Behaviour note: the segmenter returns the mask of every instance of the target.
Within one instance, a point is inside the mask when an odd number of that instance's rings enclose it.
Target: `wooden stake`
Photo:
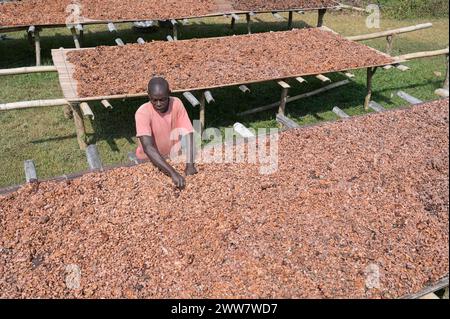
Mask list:
[[[447,54],[446,57],[446,68],[447,66],[446,73],[446,77],[443,85],[443,89],[449,91],[449,54]]]
[[[317,27],[321,27],[323,26],[324,18],[324,17],[326,13],[327,9],[319,9],[318,12],[318,22]]]
[[[36,59],[36,66],[40,66],[41,64],[41,51],[40,36],[39,29],[36,28],[34,32],[35,43]]]
[[[292,30],[293,20],[293,11],[289,11],[288,26],[289,31],[291,28]]]
[[[388,35],[386,38],[387,42],[386,53],[389,55],[393,54],[392,53],[393,45],[394,35]]]
[[[86,132],[83,118],[81,110],[79,104],[71,104],[72,111],[76,130],[77,138],[78,143],[81,150],[85,150],[87,148],[86,137]]]
[[[33,160],[26,160],[24,163],[24,168],[26,180],[27,183],[32,183],[37,181],[38,179],[36,171],[35,164]]]
[[[236,22],[235,17],[232,17],[231,22],[231,30],[234,31],[235,31],[235,24]]]
[[[371,100],[372,94],[372,79],[377,69],[377,67],[369,67],[367,70],[367,94],[365,100],[364,107],[367,112],[369,109],[369,104]]]
[[[200,113],[199,120],[200,118],[201,127],[202,133],[205,127],[205,115],[206,101],[205,92],[203,91],[201,91],[200,104]]]
[[[251,18],[250,13],[247,13],[246,16],[247,24],[248,34],[249,34],[253,33],[251,31]]]
[[[285,109],[287,101],[288,93],[288,91],[290,87],[287,83],[283,81],[279,81],[278,84],[282,87],[282,91],[280,104],[278,112],[278,114],[285,115]]]
[[[177,26],[178,24],[176,20],[172,19],[171,21],[173,28],[173,37],[174,41],[177,41],[178,39],[178,26]]]
[[[80,47],[81,49],[80,43],[78,39],[78,38],[75,27],[73,27],[72,29],[71,27],[71,32],[73,37],[74,45],[75,43],[75,48],[79,49]]]

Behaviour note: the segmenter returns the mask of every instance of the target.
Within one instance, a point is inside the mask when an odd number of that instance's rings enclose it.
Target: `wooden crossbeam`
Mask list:
[[[424,29],[430,28],[434,25],[431,23],[427,23],[423,24],[420,24],[413,26],[396,29],[379,32],[368,34],[363,35],[351,36],[347,37],[348,40],[355,41],[360,41],[373,39],[385,37],[399,34],[411,32]]]
[[[423,102],[423,101],[414,97],[403,91],[398,91],[397,94],[398,96],[409,103],[413,105],[422,104]]]
[[[336,88],[343,86],[350,83],[351,81],[347,79],[342,81],[330,84],[329,85],[319,89],[309,92],[292,97],[287,98],[286,103],[294,102],[295,101],[317,95],[333,89]],[[279,106],[281,102],[276,102],[271,104],[256,108],[243,112],[236,114],[239,116],[243,116],[252,114],[272,109]]]

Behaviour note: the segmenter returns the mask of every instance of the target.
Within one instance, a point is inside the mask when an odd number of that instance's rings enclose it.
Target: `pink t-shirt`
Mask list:
[[[139,108],[135,115],[137,137],[147,136],[151,136],[154,138],[156,146],[161,155],[165,157],[170,156],[171,152],[178,152],[180,148],[180,135],[184,135],[194,132],[193,127],[185,108],[181,100],[175,97],[171,97],[168,111],[164,114],[161,114],[155,110],[150,101]],[[140,141],[138,141],[139,145],[136,152],[138,159],[144,160],[148,158],[144,151]]]

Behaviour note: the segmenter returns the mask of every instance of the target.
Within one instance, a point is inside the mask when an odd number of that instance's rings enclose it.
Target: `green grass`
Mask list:
[[[88,169],[84,153],[78,149],[73,121],[64,119],[62,107],[55,107],[4,112],[0,112],[0,187],[24,182],[23,161],[29,159],[35,160],[39,177],[46,178]],[[128,152],[136,148],[134,113],[145,100],[137,99],[124,101],[113,101],[114,110],[106,110],[98,103],[90,103],[95,115],[95,121],[85,121],[89,139],[97,144],[104,164],[114,164],[126,162]],[[280,100],[280,89],[274,82],[249,86],[252,92],[244,95],[236,88],[212,90],[217,103],[207,106],[206,122],[208,127],[217,127],[223,130],[238,121],[251,128],[277,127],[274,110],[242,118],[237,117],[236,113]],[[406,103],[395,96],[396,91],[403,90],[423,100],[435,100],[434,90],[441,86],[445,75],[444,57],[419,60],[409,63],[411,70],[407,72],[379,70],[375,77],[373,99],[389,109],[401,106]],[[319,96],[298,101],[287,106],[288,115],[302,125],[337,119],[331,109],[337,105],[350,115],[364,114],[362,105],[365,94],[365,71],[355,71],[356,77],[351,84]],[[16,76],[0,77],[0,103],[47,98],[62,98],[56,74],[34,74]],[[399,54],[448,47],[448,18],[431,20],[434,24],[434,28],[400,36],[395,41],[395,55]],[[0,68],[9,68],[35,64],[33,49],[27,42],[23,32],[8,34],[13,40],[0,41]],[[345,35],[352,35],[379,31],[365,28],[365,18],[359,15],[345,15],[334,13],[325,15],[326,25]],[[182,27],[181,38],[207,37],[230,35],[228,20],[221,18],[202,19],[203,24]],[[46,30],[42,33],[43,59],[44,64],[51,64],[50,48],[73,47],[72,39],[67,29],[60,29]],[[114,39],[104,26],[93,26],[86,29],[84,46],[93,46],[98,44],[113,45]],[[119,36],[126,42],[134,42],[140,35],[147,40],[163,40],[168,30],[150,34],[138,34],[131,31],[129,25],[119,25]],[[284,30],[286,23],[278,23],[268,14],[261,17],[265,23],[254,23],[253,30],[257,32]],[[319,81],[308,77],[308,83],[303,85],[290,81],[293,88],[290,92],[291,97],[323,86]],[[431,19],[398,20],[382,19],[382,30],[421,23]],[[385,39],[366,42],[377,49],[384,50]],[[301,18],[306,23],[315,24],[317,14],[307,14]],[[186,104],[191,119],[198,119],[198,110]],[[246,33],[246,27],[244,23],[239,23],[237,33]],[[345,78],[338,74],[330,74],[330,78],[335,81]],[[297,14],[295,27],[304,26]],[[438,77],[435,72],[442,73]]]

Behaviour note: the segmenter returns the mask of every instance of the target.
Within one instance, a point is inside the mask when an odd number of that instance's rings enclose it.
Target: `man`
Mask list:
[[[174,169],[166,160],[172,155],[178,154],[180,149],[181,144],[180,135],[184,137],[184,143],[186,147],[186,167],[185,172],[186,176],[197,174],[194,161],[194,148],[193,127],[185,108],[181,100],[174,97],[170,97],[170,90],[168,82],[159,76],[151,79],[148,86],[148,90],[150,101],[139,108],[135,115],[137,136],[139,140],[139,146],[135,154],[139,160],[149,160],[164,173],[172,178],[173,183],[180,189],[185,187],[185,178]]]

